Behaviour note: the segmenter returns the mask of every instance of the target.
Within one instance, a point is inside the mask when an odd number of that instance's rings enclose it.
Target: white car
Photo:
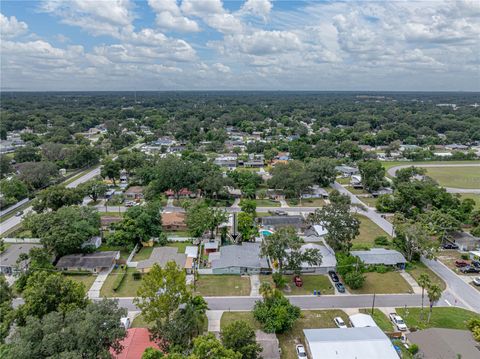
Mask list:
[[[338,328],[347,328],[346,324],[345,323],[341,317],[335,317],[334,320],[335,323]]]
[[[307,357],[307,355],[304,346],[300,344],[297,344],[296,346],[296,350],[297,358],[300,359],[306,359]]]
[[[389,318],[390,316],[391,321],[394,323],[398,330],[402,331],[406,331],[407,329],[407,327],[405,323],[401,317],[395,313],[390,313]]]
[[[477,286],[480,286],[480,277],[475,277],[473,280],[473,284]]]

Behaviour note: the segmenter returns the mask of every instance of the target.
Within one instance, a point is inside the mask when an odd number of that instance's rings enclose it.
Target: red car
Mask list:
[[[294,277],[294,282],[297,287],[302,287],[303,285],[303,281],[301,277],[297,276]]]
[[[455,262],[455,266],[459,268],[461,268],[465,267],[469,265],[469,263],[463,260],[456,260]]]

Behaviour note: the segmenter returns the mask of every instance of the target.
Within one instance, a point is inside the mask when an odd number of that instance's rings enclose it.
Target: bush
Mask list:
[[[375,271],[378,273],[385,273],[391,270],[390,269],[390,268],[384,265],[376,265],[375,267]]]
[[[347,273],[354,271],[364,272],[365,267],[362,261],[357,257],[341,253],[337,253],[336,257],[337,261],[337,271],[341,276],[345,277]]]
[[[134,280],[141,280],[142,274],[142,273],[137,271],[132,274]]]
[[[463,260],[468,260],[469,259],[469,255],[467,254],[462,254],[461,257]]]
[[[411,344],[408,350],[412,355],[414,355],[418,353],[419,349],[418,345],[416,344]]]
[[[112,289],[114,290],[112,291],[116,291],[119,289],[125,278],[127,273],[125,269],[122,268],[122,271],[118,273],[117,278],[116,276],[115,281]]]
[[[299,200],[294,198],[290,199],[289,200],[292,205],[297,205],[299,204]]]
[[[379,236],[374,239],[374,244],[380,246],[386,246],[390,245],[390,243],[387,237],[385,236]]]
[[[472,229],[470,233],[474,236],[479,237],[480,237],[480,225],[478,225],[478,226]]]
[[[352,289],[358,289],[362,287],[365,281],[365,276],[360,272],[350,272],[349,274],[348,272],[344,278],[346,284]]]
[[[272,278],[274,282],[276,288],[281,289],[283,289],[285,286],[287,281],[285,279],[281,273],[277,272],[276,272],[272,274]]]
[[[287,298],[280,294],[281,295],[261,301],[257,301],[253,309],[254,318],[260,322],[264,331],[268,333],[282,333],[291,329],[295,322],[301,315],[300,308],[292,305]]]

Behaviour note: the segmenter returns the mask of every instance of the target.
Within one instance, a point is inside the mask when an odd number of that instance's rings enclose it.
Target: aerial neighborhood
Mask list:
[[[1,236],[0,259],[1,309],[0,352],[4,358],[262,358],[266,359],[403,358],[477,358],[480,333],[480,119],[473,95],[396,94],[374,97],[346,92],[334,101],[328,94],[310,95],[297,99],[271,93],[256,95],[159,94],[146,92],[141,94],[15,94],[1,101]],[[450,99],[456,107],[438,106]],[[60,342],[74,343],[69,349]],[[208,357],[207,349],[218,354]]]

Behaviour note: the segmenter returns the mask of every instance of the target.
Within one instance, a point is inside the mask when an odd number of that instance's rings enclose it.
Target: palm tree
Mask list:
[[[429,287],[431,283],[430,277],[427,274],[423,273],[419,276],[417,283],[421,286],[422,290],[422,296],[421,313],[421,317],[423,320],[424,301],[424,295],[425,289]]]
[[[435,283],[429,285],[427,292],[428,297],[430,302],[430,310],[427,322],[430,322],[431,315],[433,310],[433,305],[440,299],[442,292],[441,288]]]
[[[266,282],[262,282],[259,288],[259,292],[262,296],[264,300],[271,299],[274,295],[274,293],[275,289],[273,288],[272,287],[270,283]]]

